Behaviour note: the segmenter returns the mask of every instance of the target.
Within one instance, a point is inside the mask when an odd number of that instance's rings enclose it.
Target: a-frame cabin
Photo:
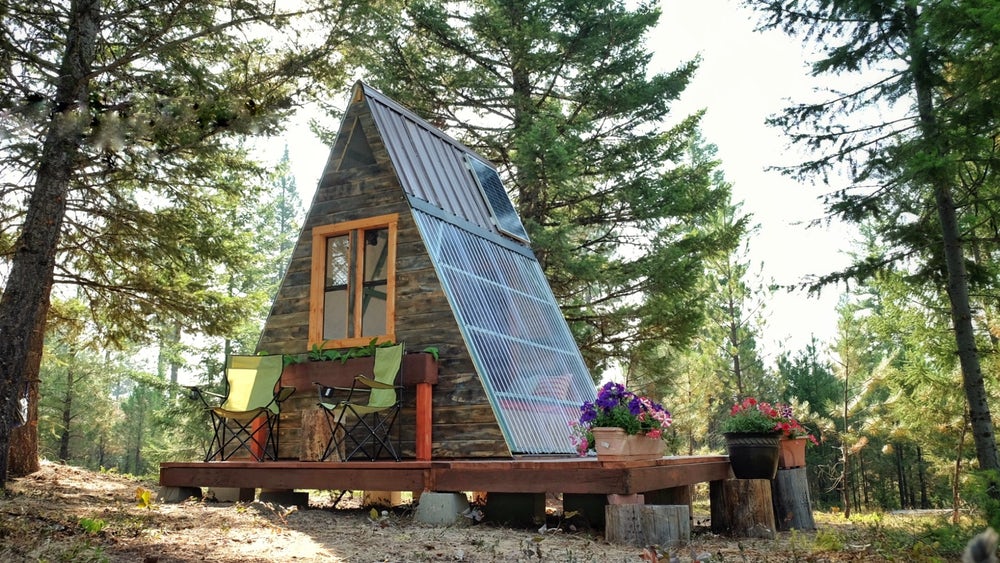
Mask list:
[[[494,168],[488,161],[371,87],[359,82],[355,87],[284,278],[263,330],[258,349],[270,353],[303,354],[316,345],[340,349],[366,345],[373,338],[405,343],[410,352],[435,346],[440,354],[438,379],[432,394],[432,458],[509,458],[522,455],[575,454],[569,439],[569,423],[578,417],[580,404],[595,397],[593,381],[528,242],[528,237]],[[300,445],[302,412],[317,408],[313,389],[300,389],[282,408],[279,458],[297,458]],[[403,458],[413,458],[415,450],[415,398],[409,393],[400,420]]]

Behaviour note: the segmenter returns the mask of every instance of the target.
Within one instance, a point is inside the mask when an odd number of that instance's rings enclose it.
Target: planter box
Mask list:
[[[300,391],[312,388],[314,381],[329,386],[350,387],[355,377],[363,374],[371,377],[374,363],[374,357],[350,358],[346,363],[339,360],[327,361],[310,361],[286,365],[283,370],[280,383],[285,386],[292,386]],[[406,387],[413,387],[421,383],[437,384],[438,378],[438,363],[429,352],[406,353],[403,358],[401,375],[402,385]]]
[[[663,457],[665,446],[663,440],[636,435],[626,435],[622,428],[610,427],[597,427],[591,429],[595,442],[594,447],[597,454],[598,461],[617,461],[654,460]]]

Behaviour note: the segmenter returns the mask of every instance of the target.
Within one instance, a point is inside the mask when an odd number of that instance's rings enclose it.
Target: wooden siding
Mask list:
[[[432,458],[507,458],[511,455],[475,369],[397,178],[365,102],[350,106],[308,213],[284,278],[265,324],[258,348],[269,353],[300,354],[308,351],[309,301],[313,227],[399,213],[396,254],[395,321],[396,338],[414,352],[435,346],[439,351],[439,382],[433,387]],[[279,458],[297,459],[300,451],[302,411],[317,408],[318,397],[315,388],[299,389],[282,407],[279,440]],[[408,389],[397,425],[401,432],[403,458],[415,456],[415,391]],[[357,119],[363,129],[376,163],[344,148]],[[340,162],[344,154],[358,160]]]

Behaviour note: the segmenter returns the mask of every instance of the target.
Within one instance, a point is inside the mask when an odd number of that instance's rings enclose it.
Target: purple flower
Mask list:
[[[630,413],[634,416],[638,416],[642,412],[643,408],[642,403],[639,398],[633,395],[632,399],[628,403],[628,408]]]
[[[594,404],[588,401],[583,404],[580,409],[581,411],[580,421],[583,425],[593,421],[597,415]]]
[[[671,415],[661,405],[627,390],[621,383],[607,382],[599,388],[595,402],[585,402],[580,408],[580,420],[572,424],[573,429],[572,442],[582,454],[585,451],[580,444],[590,447],[589,430],[596,426],[607,426],[623,428],[628,434],[640,434],[655,438],[664,437],[664,430],[670,426],[672,421]]]

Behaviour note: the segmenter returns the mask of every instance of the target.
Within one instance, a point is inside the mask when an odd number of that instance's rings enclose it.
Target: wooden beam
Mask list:
[[[553,492],[580,494],[613,494],[628,495],[729,478],[728,459],[724,456],[667,457],[659,460],[603,464],[592,458],[482,460],[307,462],[287,461],[253,462],[245,461],[162,463],[160,473],[160,486],[202,486],[289,489],[349,489],[403,491],[484,491],[510,493],[530,493]]]
[[[432,385],[429,383],[418,383],[416,386],[416,407],[415,436],[415,456],[418,461],[428,461],[431,459],[432,441]]]

